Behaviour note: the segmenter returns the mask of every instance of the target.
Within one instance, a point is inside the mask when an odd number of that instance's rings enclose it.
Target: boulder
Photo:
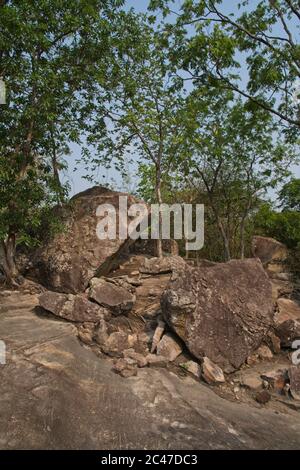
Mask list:
[[[143,264],[140,266],[139,271],[144,274],[152,275],[170,273],[174,270],[182,268],[187,264],[184,259],[179,256],[171,256],[159,258],[155,257],[151,258],[145,258]]]
[[[123,331],[118,331],[110,334],[105,342],[101,346],[102,351],[109,356],[123,358],[123,351],[132,348],[137,341],[137,337],[135,334],[129,335]]]
[[[282,347],[291,347],[293,342],[298,339],[300,338],[300,321],[290,319],[292,320],[283,321],[276,329],[276,333],[280,339]]]
[[[147,362],[150,367],[166,367],[169,361],[168,360],[166,357],[157,355],[155,354],[148,354],[146,357]]]
[[[300,400],[300,367],[298,366],[291,366],[289,369],[288,373],[290,381],[290,391],[292,395],[293,399]]]
[[[261,376],[262,380],[266,381],[269,385],[269,387],[273,389],[278,393],[282,393],[288,380],[288,376],[287,372],[289,372],[285,369],[275,369],[277,368],[264,372]]]
[[[89,298],[95,301],[100,305],[109,309],[116,315],[127,313],[133,307],[135,300],[135,296],[125,289],[110,282],[108,282],[102,279],[98,279],[98,282],[94,282],[89,292]]]
[[[259,236],[254,236],[252,240],[252,252],[253,256],[259,258],[264,265],[271,263],[276,263],[276,261],[282,262],[286,260],[288,253],[287,249],[285,245],[272,238]],[[274,268],[278,273],[278,266],[276,269]]]
[[[280,339],[273,331],[269,332],[268,337],[267,339],[273,352],[273,353],[277,354],[280,353],[281,349],[281,343]]]
[[[157,353],[158,355],[166,357],[169,361],[173,361],[180,355],[182,351],[182,347],[178,340],[174,338],[175,337],[170,334],[169,333],[164,335],[158,344],[156,350],[157,348]]]
[[[124,378],[127,378],[132,377],[137,375],[137,369],[136,365],[132,364],[131,364],[125,359],[119,358],[114,364],[112,370]]]
[[[257,374],[253,373],[254,374],[250,374],[243,377],[242,381],[242,385],[246,388],[253,391],[256,391],[262,388],[262,379]]]
[[[263,360],[265,359],[269,360],[273,358],[273,354],[269,347],[265,345],[262,345],[258,348],[257,353],[259,358]]]
[[[46,242],[32,255],[27,275],[36,279],[48,288],[59,292],[70,293],[83,292],[88,285],[90,279],[99,273],[105,274],[117,263],[121,252],[127,248],[134,240],[129,239],[125,240],[119,238],[102,240],[97,237],[96,229],[99,219],[96,215],[97,206],[104,204],[111,204],[116,210],[117,229],[118,228],[119,196],[128,196],[128,205],[138,201],[130,195],[112,191],[102,187],[94,187],[78,194],[71,199],[70,203],[56,210],[57,219],[63,224],[63,229],[50,240]]]
[[[231,372],[239,368],[246,360],[259,346],[271,327],[273,320],[273,307],[271,283],[259,259],[248,259],[243,261],[235,260],[206,268],[194,268],[187,266],[180,272],[176,272],[162,296],[161,304],[164,317],[169,325],[185,343],[192,354],[199,359],[207,355],[226,372]]]
[[[90,301],[83,295],[64,294],[48,291],[39,296],[39,304],[42,308],[63,319],[70,321],[83,323],[84,322],[91,322],[96,323],[105,318],[109,318],[110,314],[106,309]]]
[[[157,347],[157,346],[161,339],[163,335],[165,328],[165,322],[161,321],[158,321],[158,324],[155,330],[152,342],[151,349],[151,353],[154,353]]]
[[[214,363],[208,357],[204,357],[203,359],[202,368],[203,377],[206,382],[211,385],[224,383],[225,381],[224,375],[222,369]]]
[[[201,365],[196,362],[191,360],[184,363],[180,364],[180,368],[181,367],[185,370],[191,374],[195,377],[199,379],[201,376]]]
[[[276,334],[280,339],[282,347],[290,347],[293,341],[300,338],[300,308],[299,304],[289,299],[283,298],[277,299],[277,304],[278,308],[274,318],[275,324],[275,330]]]
[[[124,351],[123,352],[123,356],[125,359],[128,358],[132,359],[136,365],[140,368],[146,367],[148,363],[146,357],[141,354],[142,353],[138,353],[132,348]]]
[[[272,293],[274,302],[277,302],[278,298],[289,296],[291,295],[294,289],[294,288],[291,282],[281,281],[277,279],[273,279],[271,280],[272,286]]]
[[[78,336],[79,338],[83,343],[91,345],[93,342],[93,340],[95,325],[94,323],[90,323],[87,322],[80,324],[78,328]]]
[[[276,325],[278,325],[282,323],[287,320],[299,320],[300,322],[300,305],[296,302],[287,298],[279,298],[277,301],[278,310],[275,314],[274,320]]]
[[[259,404],[263,404],[263,405],[267,403],[271,400],[271,395],[267,390],[263,390],[261,391],[260,391],[256,394],[255,399]]]

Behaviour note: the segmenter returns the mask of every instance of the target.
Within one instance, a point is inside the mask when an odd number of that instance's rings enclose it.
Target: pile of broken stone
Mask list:
[[[285,267],[286,250],[283,245],[272,239],[255,237],[253,244],[253,258],[222,263],[200,262],[200,266],[193,266],[177,255],[160,258],[141,256],[132,256],[109,275],[92,278],[84,293],[75,294],[46,291],[39,296],[40,307],[55,315],[76,324],[80,341],[111,360],[113,371],[126,378],[136,375],[141,367],[167,367],[192,376],[197,380],[203,380],[210,385],[217,385],[231,388],[237,400],[244,389],[259,403],[265,405],[274,395],[300,400],[300,365],[293,365],[291,359],[293,341],[300,339],[300,308],[297,298],[293,299],[294,287]],[[148,304],[141,303],[139,295],[141,291],[148,299]],[[152,288],[145,291],[147,282]]]

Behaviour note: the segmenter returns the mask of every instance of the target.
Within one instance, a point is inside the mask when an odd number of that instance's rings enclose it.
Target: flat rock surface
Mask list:
[[[211,388],[190,378],[181,378],[165,369],[147,368],[139,370],[137,376],[125,380],[110,370],[113,362],[99,357],[89,348],[78,341],[73,324],[36,312],[37,297],[15,293],[10,296],[0,297],[0,339],[6,343],[7,352],[6,365],[0,365],[0,449],[177,449],[295,449],[300,447],[300,414],[290,409],[285,413],[276,412],[267,405],[260,407],[231,402],[217,396]]]

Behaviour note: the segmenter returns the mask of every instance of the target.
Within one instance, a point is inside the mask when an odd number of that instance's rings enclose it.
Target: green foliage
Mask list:
[[[300,212],[300,179],[294,178],[292,178],[289,182],[284,185],[279,194],[280,199],[283,210],[294,210]]]
[[[255,216],[254,223],[257,229],[261,234],[275,238],[285,244],[290,248],[296,248],[299,243],[300,245],[300,212],[288,210],[280,212],[274,210],[271,205],[266,203],[260,209]]]
[[[116,24],[120,13],[119,9],[123,4],[123,0],[78,0],[70,2],[66,0],[13,0],[0,4],[0,76],[4,79],[7,89],[7,105],[0,105],[0,265],[6,262],[6,273],[13,264],[13,249],[16,242],[30,244],[36,241],[35,235],[44,219],[50,215],[52,206],[63,201],[67,195],[68,186],[61,184],[59,176],[64,166],[63,156],[68,155],[70,142],[79,143],[94,110],[93,100],[101,98],[101,93],[107,82],[107,73],[110,66],[110,50],[114,47]],[[10,260],[3,261],[3,256],[9,252]]]
[[[290,138],[299,139],[300,113],[300,102],[293,99],[293,90],[300,77],[300,48],[298,31],[300,26],[299,6],[293,1],[278,0],[274,1],[264,0],[257,2],[250,0],[243,1],[238,7],[232,2],[225,2],[218,0],[185,0],[176,14],[176,25],[172,24],[169,17],[165,20],[164,28],[172,33],[172,41],[171,56],[184,75],[189,74],[193,79],[195,85],[201,87],[206,83],[217,88],[224,87],[238,92],[253,103],[271,112],[282,121],[289,125],[287,132]],[[176,2],[171,1],[151,1],[151,8],[160,8],[166,15],[177,8]]]
[[[83,159],[91,169],[91,179],[99,166],[110,168],[112,165],[122,173],[126,172],[127,164],[134,163],[142,177],[141,186],[145,185],[147,178],[147,173],[151,173],[149,181],[152,185],[152,190],[158,187],[169,172],[172,165],[183,151],[183,130],[185,125],[182,114],[185,101],[184,96],[183,83],[174,76],[172,66],[168,59],[166,50],[168,43],[163,34],[155,33],[152,27],[147,24],[145,16],[140,18],[132,17],[130,31],[131,37],[125,36],[125,44],[116,56],[113,69],[113,81],[106,108],[105,127],[102,122],[96,119],[90,126],[90,133],[88,137],[88,143],[92,146],[90,152],[83,155]],[[145,191],[146,197],[151,197],[149,188]],[[151,178],[154,170],[154,180]]]

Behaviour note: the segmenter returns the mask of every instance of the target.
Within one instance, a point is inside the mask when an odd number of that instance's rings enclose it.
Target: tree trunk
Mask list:
[[[59,169],[59,165],[57,155],[55,140],[53,134],[52,130],[51,132],[52,146],[52,158],[51,156],[52,164],[53,174],[55,182],[60,204],[62,205],[64,201],[64,193],[62,185],[60,180]]]
[[[209,197],[210,205],[216,218],[218,228],[220,232],[223,241],[224,249],[224,253],[225,261],[229,261],[231,259],[231,255],[229,242],[225,229],[221,220],[219,216],[218,210],[216,208],[214,204],[213,199],[210,193],[208,193]]]
[[[162,216],[160,210],[159,213],[159,237],[157,241],[156,242],[156,253],[157,257],[161,258],[163,257],[162,242]],[[158,204],[160,205],[162,204],[161,187],[161,172],[159,166],[156,171],[156,199]]]
[[[225,261],[230,261],[231,257],[230,247],[229,245],[229,241],[222,223],[219,219],[217,219],[217,223],[223,240],[224,247],[224,251]]]
[[[245,257],[245,219],[243,219],[241,223],[240,230],[240,257],[243,261]]]
[[[16,266],[15,259],[16,239],[15,234],[10,234],[6,239],[1,241],[0,248],[0,266],[4,273],[7,285],[14,287],[18,285],[16,280],[18,275],[18,271]]]

